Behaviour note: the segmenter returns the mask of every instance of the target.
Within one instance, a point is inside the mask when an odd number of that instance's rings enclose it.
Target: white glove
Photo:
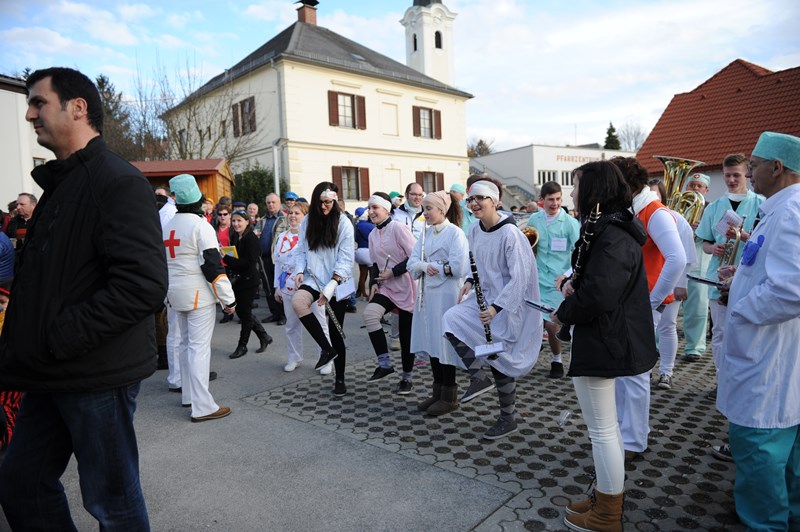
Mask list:
[[[419,261],[415,266],[415,271],[421,274],[423,274],[427,271],[429,264],[430,263]]]
[[[336,288],[339,284],[334,280],[330,280],[325,286],[322,291],[322,293],[328,301],[332,300]]]

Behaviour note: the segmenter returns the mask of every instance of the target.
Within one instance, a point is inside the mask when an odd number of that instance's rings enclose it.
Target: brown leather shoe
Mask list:
[[[224,406],[218,409],[217,411],[205,416],[197,417],[192,417],[191,421],[196,423],[201,422],[223,418],[231,414],[231,408]]]

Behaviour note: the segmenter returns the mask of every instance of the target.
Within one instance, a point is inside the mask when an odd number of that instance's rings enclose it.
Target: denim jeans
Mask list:
[[[64,472],[73,453],[76,457],[83,503],[86,510],[98,520],[101,531],[149,531],[149,522],[139,479],[138,451],[133,423],[136,399],[141,385],[137,384],[100,392],[28,392],[23,399],[15,432],[0,471],[0,503],[12,530],[76,530],[60,478]]]

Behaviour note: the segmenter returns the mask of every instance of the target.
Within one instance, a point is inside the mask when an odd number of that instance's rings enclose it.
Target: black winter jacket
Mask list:
[[[655,365],[657,356],[652,315],[641,246],[647,241],[643,225],[626,211],[612,216],[603,216],[598,222],[577,290],[563,301],[556,313],[559,320],[566,324],[574,324],[570,367],[568,374],[572,376],[590,376],[611,377],[637,375],[649,370]],[[573,252],[573,267],[577,253]]]
[[[223,257],[224,264],[230,268],[232,272],[238,276],[234,289],[239,292],[243,289],[257,287],[259,283],[259,275],[258,262],[261,256],[260,242],[253,231],[250,231],[245,234],[244,238],[240,238],[238,233],[234,233],[233,241],[237,251],[238,259],[228,255]]]
[[[32,175],[45,192],[33,215],[22,252],[0,343],[0,387],[26,391],[98,391],[136,383],[152,374],[157,366],[153,314],[164,302],[168,280],[165,254],[160,225],[151,187],[139,171],[107,148],[102,137],[95,137],[85,147],[64,160],[55,160],[33,170]]]

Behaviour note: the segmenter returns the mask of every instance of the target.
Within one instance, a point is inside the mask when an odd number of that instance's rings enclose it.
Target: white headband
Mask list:
[[[337,201],[338,200],[338,196],[336,192],[332,190],[328,189],[326,189],[320,194],[320,198],[323,199],[331,199],[335,201]]]
[[[389,212],[391,212],[392,204],[386,199],[376,195],[371,195],[368,201],[368,207],[373,205],[377,205],[383,208]]]
[[[468,195],[471,196],[487,196],[491,198],[496,202],[499,201],[499,191],[496,185],[489,181],[477,181],[469,188]]]

